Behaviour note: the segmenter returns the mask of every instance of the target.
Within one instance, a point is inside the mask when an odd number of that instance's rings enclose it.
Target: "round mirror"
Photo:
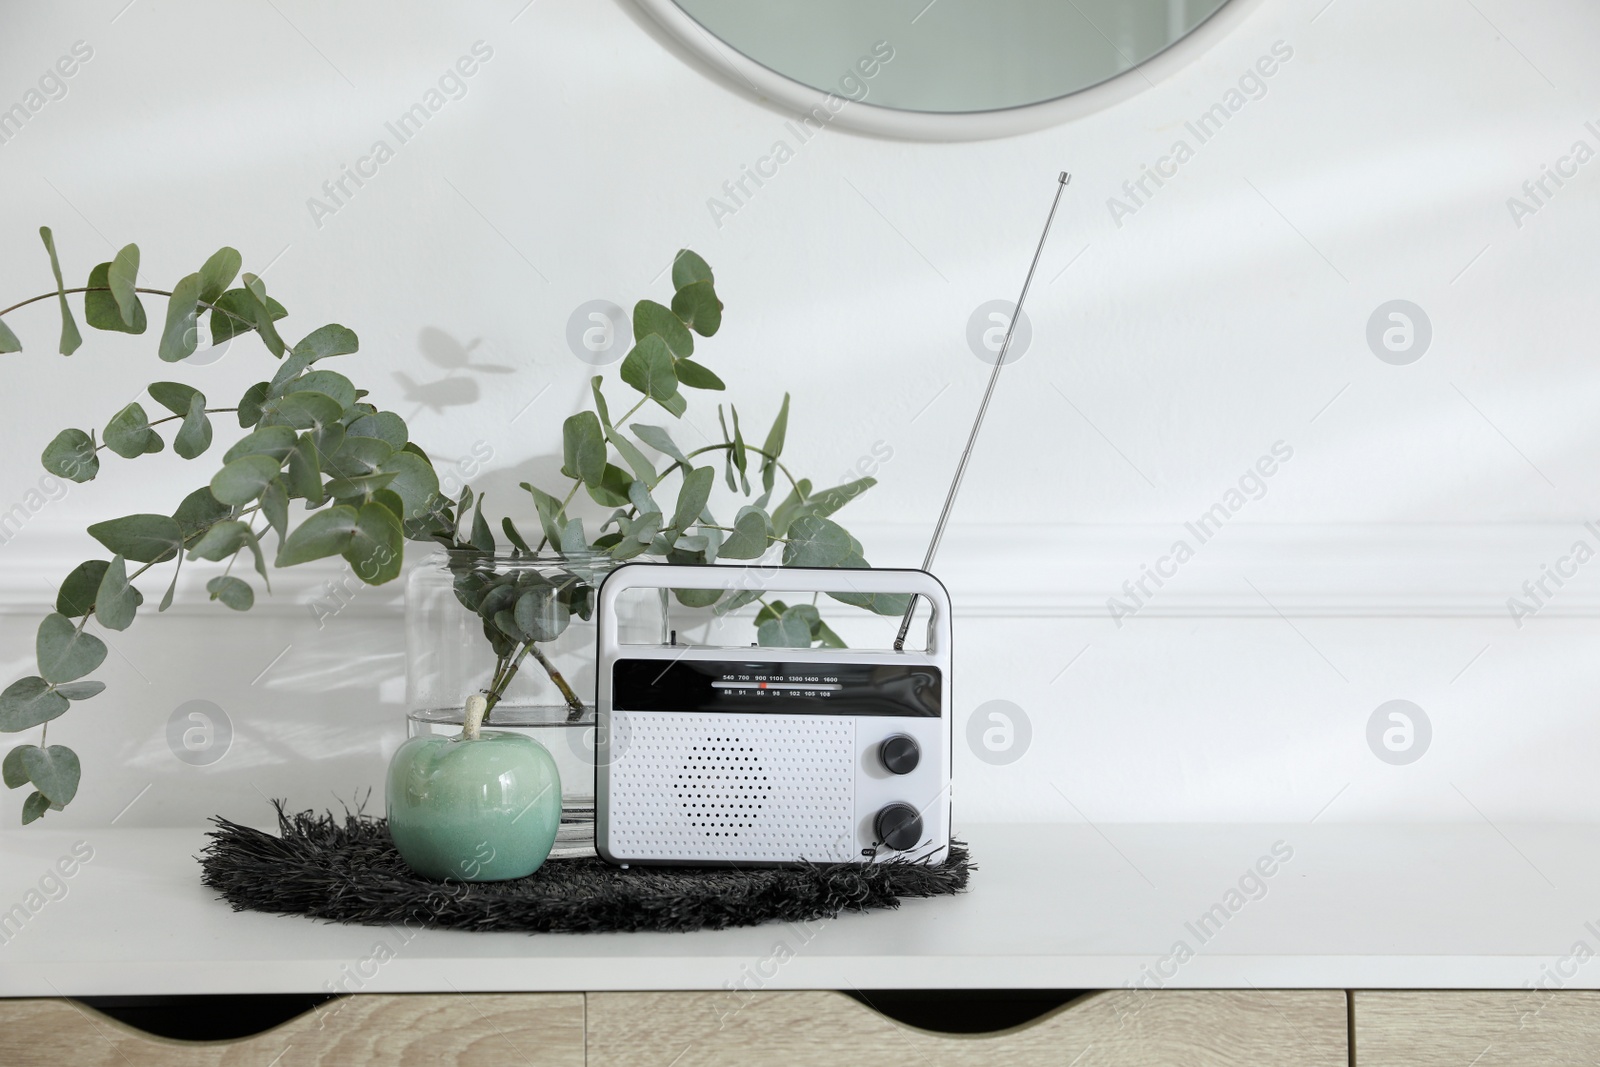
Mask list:
[[[638,0],[661,24],[708,62],[761,95],[769,95],[807,111],[823,103],[842,126],[906,136],[957,138],[996,136],[1055,123],[1105,104],[1123,94],[1100,92],[1137,67],[1147,68],[1128,92],[1154,81],[1148,68],[1201,27],[1225,21],[1219,11],[1247,6],[1239,0],[1102,0]]]

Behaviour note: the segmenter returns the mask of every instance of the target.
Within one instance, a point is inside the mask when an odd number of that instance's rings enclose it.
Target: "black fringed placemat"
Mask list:
[[[551,860],[528,878],[490,883],[434,882],[413,874],[392,846],[385,820],[348,812],[341,818],[307,811],[291,816],[278,804],[279,836],[217,818],[201,857],[204,884],[218,891],[235,909],[297,914],[338,922],[373,925],[402,923],[442,928],[518,932],[687,931],[754,925],[770,921],[806,922],[836,916],[842,912],[897,907],[902,898],[944,896],[965,890],[972,867],[965,845],[953,842],[947,861],[938,865],[910,862],[822,865],[775,868],[635,867],[624,871],[595,858]]]

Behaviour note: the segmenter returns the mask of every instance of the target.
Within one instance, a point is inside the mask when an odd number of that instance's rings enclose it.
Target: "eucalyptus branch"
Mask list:
[[[0,319],[11,312],[38,302],[57,298],[62,295],[71,295],[95,292],[112,292],[110,286],[83,286],[63,289],[59,292],[53,291],[26,299],[0,311]],[[196,300],[197,307],[222,314],[238,323],[245,325],[252,329],[256,326],[254,322],[209,302]],[[135,287],[133,291],[140,294],[171,298],[174,294],[170,291],[149,288]]]
[[[251,583],[233,574],[240,552],[250,549],[266,581],[258,514],[279,534],[275,565],[288,566],[326,557],[344,557],[361,581],[378,585],[399,576],[406,535],[429,536],[415,521],[439,494],[438,477],[424,452],[412,445],[404,419],[363,399],[368,394],[339,372],[312,366],[322,359],[357,352],[356,334],[337,323],[319,327],[290,345],[273,324],[288,314],[255,276],[240,274],[242,259],[234,248],[222,248],[170,290],[138,286],[139,249],[130,244],[90,272],[89,285],[66,287],[52,232],[40,229],[57,288],[0,310],[1,316],[52,298],[60,302],[60,352],[71,355],[84,341],[67,296],[87,293],[80,307],[88,327],[95,330],[140,333],[154,324],[164,362],[180,362],[193,352],[195,320],[209,311],[214,339],[254,332],[281,362],[232,406],[210,406],[198,388],[179,382],[159,381],[148,386],[151,397],[175,414],[150,421],[139,403],[128,404],[107,423],[101,440],[83,429],[67,428],[50,441],[40,458],[46,472],[79,484],[96,478],[106,448],[129,460],[165,449],[160,427],[182,422],[169,443],[180,458],[193,462],[213,446],[213,416],[232,413],[247,432],[170,515],[149,510],[92,524],[88,531],[111,558],[87,559],[67,575],[35,641],[39,674],[19,679],[0,692],[0,732],[20,732],[54,719],[105,689],[102,682],[87,679],[107,658],[107,644],[86,628],[91,617],[108,632],[132,625],[144,599],[134,583],[159,563],[175,563],[162,608],[168,607],[188,559],[227,560],[206,584],[212,598],[233,610],[247,610],[255,603]],[[68,747],[57,745],[44,752],[14,749],[5,758],[7,786],[34,785],[21,807],[24,824],[65,806],[78,790],[79,761]],[[170,300],[164,329],[145,318],[137,293]],[[22,341],[0,320],[0,352],[22,351]],[[309,516],[289,530],[289,503],[304,499]]]

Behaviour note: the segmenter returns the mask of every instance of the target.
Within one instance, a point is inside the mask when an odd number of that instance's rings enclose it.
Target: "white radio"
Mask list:
[[[750,864],[871,862],[897,858],[941,862],[949,851],[952,713],[950,605],[944,587],[926,571],[630,564],[608,574],[599,590],[596,776],[596,849],[605,860],[621,864]],[[631,589],[808,590],[912,595],[931,607],[926,647],[920,650],[626,645],[620,641],[618,602]]]

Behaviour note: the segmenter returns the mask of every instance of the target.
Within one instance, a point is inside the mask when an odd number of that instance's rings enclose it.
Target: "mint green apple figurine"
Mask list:
[[[480,729],[488,704],[480,693],[467,700],[465,720],[461,736],[413,736],[398,749],[389,766],[386,791],[389,832],[404,861],[419,875],[438,880],[495,881],[525,877],[539,868],[549,855],[559,827],[562,791],[555,761],[543,746],[525,735]]]

